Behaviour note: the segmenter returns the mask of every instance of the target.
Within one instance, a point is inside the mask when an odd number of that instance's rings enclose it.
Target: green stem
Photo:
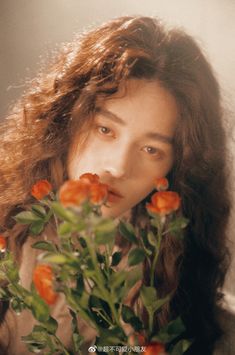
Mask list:
[[[148,266],[151,270],[151,256],[149,256],[148,251],[145,246],[143,241],[142,238],[139,238],[139,242],[140,244],[138,246],[142,247],[146,254],[146,260],[148,264]]]
[[[153,318],[154,314],[152,313],[150,314],[149,312],[149,335],[151,335],[153,330]]]
[[[162,227],[160,223],[158,223],[157,230],[157,242],[155,250],[155,253],[153,261],[151,268],[150,275],[150,286],[153,287],[154,287],[154,275],[158,258],[159,254],[160,248],[162,237]]]
[[[112,301],[112,297],[109,297],[109,294],[106,289],[104,283],[105,285],[105,282],[97,261],[97,257],[96,256],[94,247],[92,246],[90,241],[91,235],[88,234],[88,237],[86,238],[88,250],[90,254],[92,261],[93,265],[95,269],[98,280],[98,282],[97,286],[99,289],[102,295],[108,304],[110,308],[113,315],[114,320],[119,327],[121,327],[117,311],[116,311],[114,303]]]
[[[100,310],[97,310],[97,312],[103,319],[104,320],[112,327],[113,327],[113,325],[107,317],[103,314],[102,313]]]
[[[108,277],[110,274],[109,270],[110,272],[109,265],[109,258],[110,252],[109,245],[106,245],[105,250],[105,254],[106,266],[108,273]]]
[[[157,245],[156,243],[155,253],[152,265],[151,264],[150,277],[150,286],[153,287],[154,287],[154,277],[159,254],[160,250],[160,247],[163,234],[162,232],[163,226],[162,227],[160,219],[157,223]],[[149,332],[151,336],[153,329],[154,313],[149,314]]]
[[[64,354],[66,355],[70,355],[70,354],[67,350],[64,345],[59,338],[60,337],[58,337],[55,335],[54,335],[56,342],[60,347],[62,349]]]
[[[46,222],[48,222],[52,216],[53,214],[53,212],[51,208],[50,209],[46,217]],[[54,214],[54,217],[56,221],[56,226],[58,226],[57,220]]]

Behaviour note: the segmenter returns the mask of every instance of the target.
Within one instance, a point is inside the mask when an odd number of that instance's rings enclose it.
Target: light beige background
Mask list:
[[[39,67],[42,59],[48,58],[54,48],[62,42],[70,40],[75,32],[97,25],[108,19],[122,15],[135,14],[157,16],[161,18],[169,25],[175,25],[183,27],[196,38],[213,65],[222,89],[225,107],[231,122],[234,122],[235,101],[235,0],[125,0],[0,0],[0,76],[1,80],[0,89],[0,116],[3,117],[12,103],[25,88],[24,82],[26,78],[32,78]],[[226,287],[235,294],[235,262],[234,260]],[[235,211],[231,217],[230,239],[235,242]],[[231,139],[230,146],[231,153],[235,152],[235,144]],[[231,249],[235,256],[235,246],[231,243]]]

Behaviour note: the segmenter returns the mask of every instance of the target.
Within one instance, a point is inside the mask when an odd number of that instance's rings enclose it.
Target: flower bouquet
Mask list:
[[[29,309],[37,322],[30,334],[22,338],[31,352],[47,354],[82,354],[81,348],[85,340],[78,327],[77,318],[83,319],[91,328],[95,329],[97,335],[87,352],[101,354],[109,352],[120,354],[127,352],[134,354],[143,352],[147,355],[167,354],[178,355],[183,354],[189,347],[192,342],[183,338],[185,328],[180,316],[156,332],[154,328],[154,322],[161,307],[170,300],[171,294],[161,299],[154,285],[154,277],[162,238],[169,232],[177,238],[183,238],[183,230],[187,224],[187,220],[179,214],[180,198],[177,193],[168,190],[168,182],[165,178],[156,180],[157,192],[153,194],[151,202],[146,205],[152,229],[148,231],[144,229],[137,230],[129,222],[102,217],[101,211],[102,205],[107,204],[109,197],[109,187],[101,183],[97,175],[88,173],[82,175],[78,181],[67,180],[55,195],[49,181],[41,180],[32,187],[32,194],[37,201],[27,210],[19,213],[15,218],[18,223],[28,225],[30,235],[35,236],[35,242],[32,247],[41,250],[38,263],[33,273],[33,278],[30,290],[21,285],[18,268],[11,254],[7,249],[5,238],[0,236],[1,261],[0,266],[0,278],[7,286],[0,288],[0,295],[2,299],[10,301],[10,307],[18,314],[24,309]],[[59,294],[63,294],[71,319],[71,348],[67,349],[57,334],[58,322],[51,315],[51,309],[56,302]],[[56,227],[57,241],[37,239],[49,222]],[[129,246],[125,256],[121,250],[115,250],[115,239],[119,233]],[[134,307],[131,303],[133,292],[137,293],[142,307]],[[143,263],[147,264],[150,271],[149,282],[144,281],[143,270]],[[120,267],[125,257],[128,267]]]

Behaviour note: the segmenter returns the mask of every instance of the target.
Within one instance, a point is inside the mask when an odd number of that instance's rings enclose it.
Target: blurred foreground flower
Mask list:
[[[59,197],[60,201],[64,207],[73,206],[78,206],[86,201],[90,201],[91,203],[96,205],[100,205],[106,201],[108,196],[108,185],[100,183],[98,175],[94,174],[87,173],[80,176],[79,180],[69,180],[64,183],[61,187],[59,191]]]
[[[168,189],[169,185],[167,178],[163,177],[164,178],[159,178],[155,179],[155,186],[158,191],[164,191]]]
[[[52,190],[52,185],[46,180],[41,180],[34,184],[31,191],[31,195],[37,199],[37,200],[41,200],[42,199],[49,194]]]
[[[1,235],[0,236],[0,252],[5,252],[6,250],[6,238]]]
[[[100,205],[106,201],[108,196],[108,185],[100,183],[95,183],[90,186],[90,202],[96,205]]]
[[[78,206],[80,205],[88,199],[89,195],[89,185],[85,182],[77,180],[67,180],[61,187],[59,191],[59,198],[61,203],[64,207],[73,206]]]
[[[53,287],[53,279],[54,277],[52,269],[49,265],[42,264],[37,266],[34,270],[33,279],[33,281],[38,292],[41,297],[48,305],[52,305],[56,302],[58,295],[54,292]]]
[[[99,183],[99,176],[97,174],[85,173],[83,174],[79,177],[79,180],[81,180],[85,182],[90,184]]]
[[[80,334],[77,321],[80,318],[97,331],[97,336],[95,340],[97,355],[99,347],[120,345],[142,346],[146,348],[146,355],[162,355],[166,353],[182,355],[192,343],[186,339],[182,339],[185,328],[180,316],[170,322],[162,329],[156,331],[155,324],[161,307],[170,302],[171,293],[162,298],[158,294],[155,284],[155,275],[162,238],[169,233],[176,238],[183,238],[183,230],[188,222],[184,217],[174,213],[180,206],[180,198],[176,192],[168,191],[160,191],[154,194],[148,206],[150,230],[140,230],[127,221],[102,217],[101,206],[109,201],[112,192],[106,184],[101,183],[98,174],[85,173],[77,180],[66,181],[61,187],[57,194],[51,192],[51,185],[43,180],[33,186],[32,190],[37,199],[41,200],[50,192],[50,197],[15,215],[15,220],[29,228],[29,237],[40,235],[45,229],[46,238],[40,238],[31,247],[40,250],[40,261],[33,273],[33,283],[29,291],[21,285],[17,264],[15,264],[11,252],[1,253],[0,274],[7,286],[0,289],[1,297],[10,302],[13,310],[18,313],[29,308],[37,322],[31,333],[23,338],[30,351],[48,354],[81,355],[86,335]],[[53,317],[52,309],[47,305],[55,305],[59,294],[64,298],[65,306],[70,314],[72,327],[71,348],[67,349],[57,335],[58,322]],[[123,239],[124,245],[131,245],[124,256],[121,250],[116,250],[116,235]],[[155,180],[157,189],[163,190],[168,188],[168,181],[164,178]],[[132,307],[132,302],[135,297],[139,298],[144,310],[144,318],[142,309]],[[54,240],[47,231],[48,222],[53,227],[58,238]],[[149,264],[149,280],[144,280],[143,263]],[[6,250],[6,239],[0,235],[0,249]],[[126,261],[126,268],[122,267],[121,262]],[[56,279],[56,292],[53,286]],[[126,326],[129,330],[127,335]]]
[[[164,355],[166,354],[164,345],[160,343],[156,342],[157,343],[153,343],[146,346],[145,355]]]
[[[149,211],[155,214],[166,215],[171,213],[179,209],[181,201],[180,197],[179,197],[178,193],[171,191],[161,191],[154,193],[154,194],[151,199],[151,203],[147,203],[146,207]]]

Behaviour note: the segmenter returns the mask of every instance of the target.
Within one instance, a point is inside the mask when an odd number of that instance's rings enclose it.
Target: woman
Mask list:
[[[190,221],[183,244],[175,241],[170,236],[164,237],[154,283],[162,295],[174,292],[170,302],[164,306],[156,322],[156,329],[181,313],[186,326],[188,338],[196,338],[194,343],[186,354],[212,354],[216,343],[222,334],[219,307],[224,299],[221,291],[228,266],[229,254],[226,245],[226,230],[231,204],[227,181],[227,155],[220,100],[219,88],[209,64],[193,39],[182,31],[174,29],[167,31],[158,20],[146,17],[123,17],[112,21],[90,32],[64,47],[59,57],[46,73],[41,74],[32,83],[31,89],[22,98],[2,128],[1,161],[1,230],[8,236],[9,244],[21,266],[23,283],[29,283],[31,265],[28,258],[36,258],[30,254],[27,228],[16,226],[12,217],[32,202],[30,194],[31,187],[38,179],[48,179],[56,190],[68,178],[76,178],[87,171],[99,174],[102,181],[111,185],[113,202],[102,210],[105,216],[129,216],[137,225],[144,217],[144,206],[153,189],[154,177],[168,176],[170,187],[181,195],[183,213]],[[12,325],[7,304],[1,303],[2,335],[10,342],[2,341],[3,353],[16,353],[20,342],[10,336],[18,323],[19,337],[21,333],[20,318]]]

